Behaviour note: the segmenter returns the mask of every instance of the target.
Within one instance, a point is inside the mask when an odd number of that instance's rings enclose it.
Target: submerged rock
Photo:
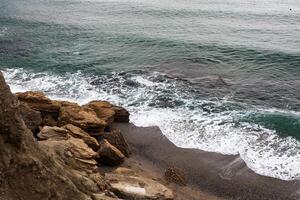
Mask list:
[[[170,200],[174,199],[174,196],[172,191],[163,185],[158,182],[151,179],[146,178],[138,176],[132,176],[117,174],[110,173],[106,173],[105,175],[105,179],[109,182],[110,187],[111,187],[113,192],[120,198],[126,199],[143,200]]]
[[[123,162],[124,162],[125,157],[123,153],[118,149],[114,146],[109,143],[106,139],[105,139],[100,142],[100,148],[98,151],[99,157],[97,160],[101,163],[105,165],[111,166],[115,166],[120,164]]]

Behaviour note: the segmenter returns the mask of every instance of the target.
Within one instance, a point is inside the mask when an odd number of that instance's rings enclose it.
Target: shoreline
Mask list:
[[[225,198],[257,200],[269,199],[288,200],[295,200],[300,199],[300,180],[286,181],[257,174],[247,167],[243,160],[238,156],[224,155],[216,153],[208,152],[196,149],[185,149],[176,146],[164,136],[158,127],[137,127],[132,124],[127,124],[115,123],[114,127],[119,128],[132,148],[133,154],[137,154],[151,162],[160,169],[166,169],[171,166],[175,166],[181,168],[186,174],[188,181],[188,185],[198,188],[203,191]]]

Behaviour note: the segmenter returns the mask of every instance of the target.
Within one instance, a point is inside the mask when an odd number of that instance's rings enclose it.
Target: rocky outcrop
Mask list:
[[[170,200],[174,199],[174,196],[172,191],[167,188],[163,185],[153,180],[146,178],[138,176],[130,176],[118,174],[108,173],[104,175],[107,181],[108,180],[113,192],[120,198],[126,199],[137,200]]]
[[[54,118],[57,118],[60,108],[60,106],[59,102],[53,101],[51,100],[47,97],[41,92],[33,92],[29,91],[29,92],[20,93],[16,93],[17,98],[21,101],[27,103],[27,104],[31,109],[39,111],[43,114],[42,115],[46,114],[50,114],[54,116]]]
[[[100,142],[100,148],[98,151],[99,156],[98,161],[103,164],[111,166],[115,166],[120,164],[124,161],[125,157],[123,153],[118,149],[114,146],[109,143],[106,139],[105,139]]]
[[[76,138],[80,138],[81,139],[91,148],[96,151],[99,149],[99,143],[96,139],[92,137],[87,133],[80,128],[75,126],[71,124],[67,124],[69,125],[65,125],[64,128],[68,130],[70,135]]]
[[[32,132],[26,127],[20,113],[19,104],[16,97],[11,93],[9,88],[6,84],[1,71],[0,74],[0,199],[12,200],[19,199],[23,200],[28,199],[34,200],[47,199],[61,199],[68,200],[75,199],[82,200],[91,199],[89,195],[79,190],[76,185],[65,173],[64,167],[55,162],[53,158],[48,155],[39,147],[38,143],[34,140]],[[34,105],[38,105],[37,101]]]
[[[85,109],[83,108],[78,105],[66,105],[68,106],[63,106],[60,108],[58,120],[58,124],[59,126],[63,126],[68,124],[72,124],[82,129],[87,132],[91,135],[96,136],[103,134],[104,130],[107,125],[107,123],[103,120],[97,117],[96,113],[93,110],[89,109]]]
[[[106,101],[91,101],[91,102],[85,105],[85,106],[90,108],[94,110],[100,118],[105,118],[108,124],[112,123],[112,121],[117,122],[123,122],[128,123],[129,121],[129,112],[125,109],[121,107],[113,105]]]

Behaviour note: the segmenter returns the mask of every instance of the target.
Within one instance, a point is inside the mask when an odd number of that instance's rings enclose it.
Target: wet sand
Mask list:
[[[175,166],[181,168],[187,176],[188,180],[188,186],[222,197],[228,199],[255,200],[300,200],[300,181],[285,181],[269,177],[259,175],[250,170],[239,156],[233,156],[223,155],[216,153],[207,152],[196,149],[187,149],[177,147],[164,136],[158,127],[137,127],[131,124],[115,124],[114,126],[120,129],[125,137],[131,145],[133,153],[147,160],[160,169],[163,170],[171,166]]]

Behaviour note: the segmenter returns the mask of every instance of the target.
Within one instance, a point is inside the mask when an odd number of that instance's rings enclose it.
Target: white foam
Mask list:
[[[159,126],[163,133],[174,143],[179,146],[189,148],[197,148],[208,151],[234,155],[239,154],[246,163],[248,167],[260,174],[286,180],[300,179],[300,142],[291,137],[278,137],[274,130],[267,129],[255,124],[241,122],[238,127],[235,123],[235,119],[239,118],[248,114],[260,112],[280,112],[287,113],[290,111],[284,111],[259,108],[248,109],[248,111],[225,111],[213,113],[208,112],[197,109],[188,109],[188,106],[205,105],[220,107],[229,103],[226,99],[216,102],[204,100],[195,100],[190,93],[185,94],[185,90],[181,91],[177,91],[180,86],[173,81],[156,82],[147,75],[140,74],[130,76],[130,80],[137,82],[143,87],[134,87],[126,86],[126,81],[124,77],[115,74],[110,77],[104,77],[104,82],[98,85],[89,84],[94,78],[84,76],[81,72],[67,74],[60,76],[48,73],[31,73],[25,70],[19,69],[6,69],[5,76],[13,92],[32,90],[41,90],[53,98],[75,101],[84,104],[91,100],[98,99],[107,100],[125,106],[131,113],[131,122],[139,126]],[[185,106],[179,106],[163,108],[158,106],[151,106],[158,98],[161,93],[165,93],[183,101]]]

